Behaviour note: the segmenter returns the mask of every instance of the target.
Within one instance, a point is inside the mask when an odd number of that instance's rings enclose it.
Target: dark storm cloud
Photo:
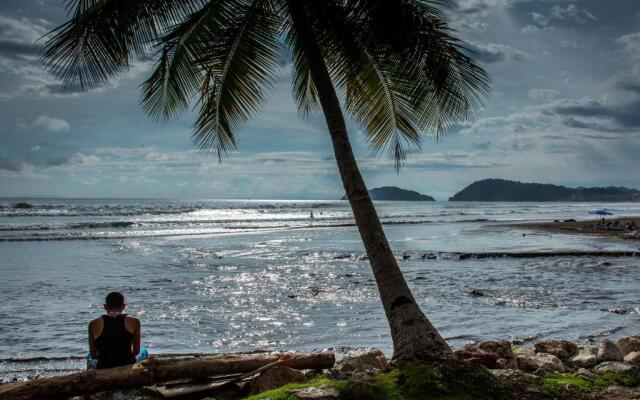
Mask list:
[[[556,102],[548,111],[555,114],[568,117],[592,118],[605,119],[612,120],[618,127],[630,129],[640,128],[640,100],[636,100],[625,104],[606,104],[597,100],[576,101],[572,100],[566,101]],[[572,118],[568,118],[570,126],[585,128],[593,128],[599,126],[584,120],[578,121]]]
[[[30,57],[32,58],[37,57],[40,51],[40,47],[36,44],[20,43],[10,41],[0,40],[0,56],[13,59],[22,59],[26,57]]]
[[[0,171],[6,172],[17,173],[24,173],[32,170],[32,166],[28,163],[24,161],[11,158],[4,156],[0,156]]]
[[[35,57],[39,54],[42,43],[39,43],[40,39],[49,31],[44,25],[45,21],[34,21],[25,17],[17,18],[0,14],[0,56],[11,58]]]

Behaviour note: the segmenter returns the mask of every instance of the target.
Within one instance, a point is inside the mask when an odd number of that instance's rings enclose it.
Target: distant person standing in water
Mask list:
[[[122,313],[126,306],[124,296],[118,292],[111,292],[106,297],[104,307],[106,314],[91,321],[88,328],[89,348],[89,354],[87,358],[87,368],[92,369],[98,369],[111,368],[136,363],[148,357],[147,349],[141,346],[141,325],[138,318]]]

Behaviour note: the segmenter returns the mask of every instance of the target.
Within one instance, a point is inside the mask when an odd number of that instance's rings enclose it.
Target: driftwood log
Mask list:
[[[215,354],[190,358],[174,359],[149,359],[137,364],[109,369],[81,372],[63,376],[35,379],[30,381],[0,385],[0,400],[17,400],[66,399],[70,397],[95,393],[107,390],[136,388],[173,380],[186,378],[199,379],[211,376],[248,372],[277,361],[283,353],[259,353],[255,354],[240,353],[236,354]],[[297,369],[320,369],[333,367],[336,358],[332,352],[316,352],[314,353],[291,353],[291,359],[286,363],[289,367]]]

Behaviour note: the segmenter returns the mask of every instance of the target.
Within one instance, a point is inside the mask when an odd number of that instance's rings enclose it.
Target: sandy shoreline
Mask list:
[[[540,230],[554,233],[591,235],[628,240],[640,241],[640,217],[634,218],[625,217],[621,218],[607,218],[603,220],[558,220],[546,222],[536,222],[516,223],[511,226],[533,230]],[[635,228],[629,228],[635,224]],[[614,227],[617,221],[617,227]]]

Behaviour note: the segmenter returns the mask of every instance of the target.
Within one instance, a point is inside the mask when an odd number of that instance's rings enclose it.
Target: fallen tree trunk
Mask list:
[[[249,372],[278,360],[282,353],[262,353],[254,354],[219,354],[180,359],[149,359],[137,364],[109,369],[87,371],[63,376],[35,379],[27,382],[13,383],[0,386],[0,399],[15,400],[66,399],[70,397],[115,389],[129,389],[177,379],[191,378],[196,379],[217,375]],[[289,367],[297,369],[319,369],[333,367],[336,358],[332,352],[317,352],[315,353],[291,353],[291,359],[286,363]]]

